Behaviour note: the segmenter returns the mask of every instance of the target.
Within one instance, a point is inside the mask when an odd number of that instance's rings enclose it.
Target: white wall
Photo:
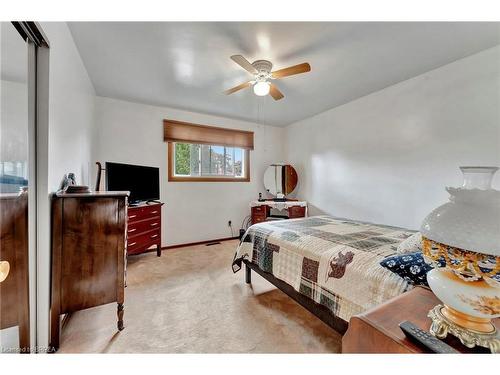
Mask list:
[[[45,348],[48,344],[50,258],[50,216],[48,200],[48,195],[57,190],[63,175],[69,172],[75,172],[78,183],[88,184],[89,180],[90,155],[94,136],[94,103],[95,91],[75,45],[72,36],[66,23],[41,22],[41,26],[50,43],[49,80],[49,109],[47,134],[38,134],[39,140],[43,137],[48,136],[48,150],[37,150],[37,158],[41,155],[48,160],[44,165],[48,165],[48,182],[45,176],[39,176],[37,183],[46,187],[47,192],[39,194],[38,203],[38,221],[37,266],[38,270],[37,301],[37,327],[38,345]],[[47,196],[47,201],[41,201],[43,196]],[[38,169],[39,174],[45,172]],[[42,164],[39,159],[38,164]]]
[[[112,161],[160,167],[160,177],[161,200],[166,203],[163,209],[162,245],[166,246],[228,237],[232,234],[227,224],[228,220],[233,221],[234,235],[237,235],[244,217],[249,214],[249,202],[257,198],[259,192],[264,192],[263,175],[266,167],[273,162],[279,162],[283,160],[284,129],[242,121],[167,108],[157,107],[100,97],[96,98],[96,118],[97,134],[95,161]],[[251,131],[255,132],[255,150],[250,152],[251,182],[167,182],[167,145],[163,140],[163,119],[172,119],[189,122]]]
[[[92,142],[94,138],[94,105],[95,91],[72,37],[71,33],[66,23],[56,22],[44,22],[42,27],[48,37],[50,44],[49,125],[49,182],[51,190],[57,190],[63,176],[69,172],[75,172],[77,179],[77,183],[89,184],[89,167],[91,158]]]
[[[417,229],[425,215],[433,208],[447,200],[446,186],[460,186],[461,176],[458,165],[500,165],[500,47],[497,46],[335,108],[287,127],[286,155],[288,161],[297,167],[302,179],[298,196],[309,201],[311,214],[322,212],[337,216]],[[496,176],[496,187],[500,186],[500,177]]]

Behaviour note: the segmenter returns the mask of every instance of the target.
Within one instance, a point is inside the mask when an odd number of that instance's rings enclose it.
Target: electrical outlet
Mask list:
[[[232,226],[232,222],[230,219],[228,222],[228,226],[231,227]]]

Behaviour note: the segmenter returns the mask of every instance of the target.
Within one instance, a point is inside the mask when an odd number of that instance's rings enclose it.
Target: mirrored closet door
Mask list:
[[[0,329],[0,353],[29,353],[36,344],[35,334],[36,284],[36,213],[35,148],[36,136],[36,51],[37,45],[33,31],[37,29],[35,23],[14,22],[0,22],[0,29],[0,148]]]

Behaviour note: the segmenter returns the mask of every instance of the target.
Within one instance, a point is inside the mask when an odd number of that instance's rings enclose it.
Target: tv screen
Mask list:
[[[106,187],[108,191],[130,191],[130,196],[129,201],[132,203],[141,201],[156,200],[160,200],[159,183],[159,168],[135,165],[107,162],[105,166],[106,174]]]

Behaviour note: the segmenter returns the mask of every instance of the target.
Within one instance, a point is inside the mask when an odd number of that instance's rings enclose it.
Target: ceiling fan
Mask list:
[[[309,63],[303,63],[286,68],[274,71],[272,71],[272,63],[267,60],[257,60],[251,63],[241,55],[232,55],[231,59],[250,73],[254,75],[254,79],[241,84],[225,91],[225,94],[228,95],[248,87],[253,86],[254,93],[259,96],[264,96],[269,94],[276,100],[281,100],[284,96],[274,84],[270,82],[271,80],[278,79],[297,74],[308,72],[311,70]]]

